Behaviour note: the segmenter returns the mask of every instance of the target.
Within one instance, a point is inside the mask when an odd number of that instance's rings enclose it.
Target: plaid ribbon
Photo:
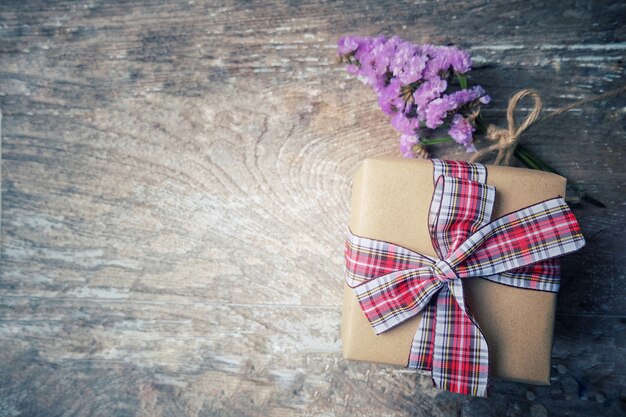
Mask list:
[[[462,162],[433,160],[435,185],[429,216],[429,232],[438,258],[432,258],[391,243],[358,236],[349,231],[345,252],[347,284],[354,289],[363,312],[378,335],[421,313],[422,317],[414,338],[408,360],[408,368],[430,371],[436,387],[458,393],[486,397],[489,367],[487,342],[464,300],[462,279],[477,277],[516,287],[556,292],[559,284],[559,264],[555,257],[580,249],[585,243],[574,215],[561,197],[550,199],[490,221],[495,200],[495,188],[486,184],[487,172],[483,165]]]

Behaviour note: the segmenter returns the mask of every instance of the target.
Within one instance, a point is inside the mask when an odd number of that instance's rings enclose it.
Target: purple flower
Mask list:
[[[457,91],[449,95],[450,100],[455,104],[455,109],[459,108],[463,105],[470,102],[474,101],[486,96],[489,101],[490,99],[485,93],[484,89],[480,86],[475,86],[470,89],[465,89]]]
[[[403,134],[400,138],[400,148],[402,156],[406,158],[414,158],[415,156],[413,150],[413,146],[419,142],[419,136],[416,134],[407,135],[409,134]]]
[[[337,51],[339,55],[346,55],[351,53],[358,49],[361,44],[365,41],[365,38],[357,36],[346,36],[344,37],[340,37],[338,43],[338,47]]]
[[[391,123],[396,130],[409,135],[415,135],[416,131],[419,127],[419,121],[415,118],[411,118],[407,117],[405,113],[401,112],[397,112],[391,119]]]
[[[390,62],[389,69],[394,77],[397,77],[405,86],[420,80],[428,58],[427,56],[419,53],[419,48],[411,44],[411,43],[398,40],[396,43],[395,52],[393,58]]]
[[[449,67],[445,54],[441,52],[436,48],[426,64],[423,73],[423,77],[428,80],[440,76],[440,74],[445,73]]]
[[[463,74],[471,70],[471,59],[469,53],[456,47],[438,47],[430,45],[425,45],[424,50],[431,58],[426,66],[424,73],[424,78],[429,79],[440,75],[447,72],[451,67],[456,73]]]
[[[455,114],[453,118],[451,127],[448,131],[449,135],[458,143],[466,147],[468,152],[475,151],[473,144],[473,133],[475,129],[470,122],[459,114]]]
[[[425,67],[427,61],[427,57],[422,55],[415,55],[406,62],[404,67],[401,72],[397,76],[398,78],[403,84],[408,85],[418,81],[422,79],[422,74]]]
[[[418,45],[418,49],[421,54],[430,56],[431,57],[437,54],[440,47],[430,44],[421,44],[423,45]]]
[[[415,55],[416,51],[415,47],[409,42],[403,41],[398,43],[395,49],[395,53],[393,58],[390,63],[389,69],[395,77],[404,71],[404,69],[408,61]]]
[[[357,76],[359,72],[359,67],[353,64],[350,64],[346,66],[346,70],[349,74]]]
[[[454,109],[454,104],[449,98],[449,96],[444,96],[444,97],[433,100],[429,103],[425,110],[426,126],[431,129],[434,129],[441,125],[446,117],[448,112]]]
[[[415,45],[396,36],[388,39],[382,36],[374,37],[345,36],[339,39],[337,51],[344,61],[348,61],[347,71],[368,85],[375,91],[382,111],[390,117],[391,124],[401,133],[400,146],[403,156],[414,157],[413,147],[419,140],[418,132],[420,128],[436,129],[445,122],[450,123],[449,134],[469,151],[476,149],[472,145],[474,126],[463,117],[468,108],[467,103],[488,104],[491,99],[480,86],[460,90],[446,94],[452,73],[463,74],[471,70],[471,60],[468,52],[453,46]]]
[[[401,107],[405,105],[400,95],[401,82],[396,79],[392,79],[389,84],[389,85],[381,89],[378,95],[378,100],[382,110],[386,115],[392,115]]]
[[[425,120],[425,110],[428,104],[434,99],[440,97],[447,87],[447,82],[439,77],[436,77],[422,83],[413,94],[414,101],[417,106],[417,115],[420,120]]]
[[[396,54],[396,49],[398,44],[401,40],[397,37],[393,37],[388,40],[375,45],[372,49],[371,52],[376,63],[376,70],[377,74],[381,75],[386,74],[389,69],[391,62],[394,58]]]
[[[449,55],[448,58],[450,64],[455,71],[460,74],[464,74],[470,70],[472,64],[470,56],[468,52],[454,47],[450,47],[448,51]]]

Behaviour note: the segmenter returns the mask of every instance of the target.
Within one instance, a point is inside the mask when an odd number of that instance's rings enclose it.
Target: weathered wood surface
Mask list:
[[[426,377],[388,366],[342,361],[339,334],[342,256],[351,176],[360,160],[370,155],[396,152],[396,134],[378,109],[372,93],[334,64],[334,45],[341,33],[396,34],[415,41],[458,44],[471,50],[477,67],[471,79],[485,86],[495,100],[484,112],[489,122],[501,123],[509,93],[524,87],[538,88],[549,110],[624,85],[626,3],[620,2],[528,1],[487,3],[479,1],[357,4],[196,2],[3,2],[0,11],[0,104],[3,115],[0,310],[0,416],[313,416],[471,416],[620,415],[626,411],[625,194],[624,96],[565,114],[524,137],[527,146],[609,206],[604,210],[586,206],[575,209],[589,242],[582,252],[565,260],[555,333],[553,385],[545,388],[496,380],[489,399],[467,398],[434,390]],[[465,159],[467,155],[453,147],[441,147],[435,155]]]

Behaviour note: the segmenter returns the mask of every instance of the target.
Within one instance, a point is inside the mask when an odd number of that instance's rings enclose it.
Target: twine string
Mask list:
[[[588,103],[598,101],[626,92],[626,85],[622,87],[605,93],[580,100],[558,109],[538,120],[538,117],[542,109],[542,101],[537,91],[533,89],[524,89],[519,91],[511,97],[507,110],[507,128],[500,128],[492,124],[488,126],[485,138],[493,143],[475,153],[470,160],[470,162],[475,162],[496,151],[497,155],[494,163],[498,165],[504,160],[505,165],[509,165],[521,134],[533,125],[537,125],[572,109]],[[524,97],[531,97],[535,103],[530,113],[518,127],[515,126],[515,112],[518,104]]]

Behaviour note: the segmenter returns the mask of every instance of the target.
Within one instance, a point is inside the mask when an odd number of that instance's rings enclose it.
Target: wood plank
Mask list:
[[[0,6],[1,213],[0,222],[0,381],[0,415],[57,416],[67,415],[378,416],[622,415],[626,406],[624,323],[626,316],[626,256],[624,252],[625,198],[624,95],[569,112],[529,132],[523,139],[526,146],[605,203],[607,210],[583,205],[574,209],[589,243],[583,251],[564,259],[553,359],[553,384],[545,388],[495,380],[490,399],[467,398],[433,390],[429,378],[388,366],[344,361],[340,356],[339,321],[342,292],[342,259],[352,175],[361,159],[383,153],[397,153],[397,134],[377,107],[373,94],[334,62],[336,38],[345,33],[398,35],[417,42],[454,43],[470,49],[476,65],[470,81],[483,85],[494,100],[483,112],[488,122],[502,124],[509,94],[530,86],[542,94],[547,111],[624,85],[626,3],[611,1],[603,3],[515,1],[317,3],[313,2],[216,3],[133,0],[129,2],[3,2]],[[455,146],[442,146],[432,153],[439,157],[465,159],[469,156]]]
[[[187,301],[183,298],[166,301],[133,301],[96,298],[70,298],[4,297],[0,327],[4,347],[0,359],[3,380],[13,382],[3,392],[6,403],[30,415],[45,415],[51,403],[59,414],[93,415],[103,413],[109,407],[123,415],[213,414],[242,415],[348,415],[363,414],[397,416],[412,413],[419,415],[478,415],[488,409],[488,415],[502,415],[512,408],[519,415],[528,415],[537,404],[548,410],[559,410],[570,415],[619,415],[620,404],[612,400],[620,395],[626,377],[623,368],[616,368],[614,359],[623,355],[624,320],[588,317],[561,319],[557,322],[554,356],[552,386],[545,387],[495,380],[490,399],[468,398],[436,390],[428,378],[397,367],[345,361],[341,358],[338,326],[340,313],[338,308],[241,305],[212,305]],[[81,396],[79,402],[68,391]],[[299,320],[293,320],[295,310]]]
[[[261,93],[266,112],[255,111],[252,94],[241,95],[241,102],[218,107],[197,98],[168,98],[164,104],[159,98],[123,100],[114,106],[71,117],[44,116],[40,122],[16,123],[4,138],[5,194],[4,253],[7,270],[2,284],[12,289],[18,281],[27,292],[43,285],[46,290],[70,292],[75,288],[105,285],[127,292],[135,288],[140,292],[158,293],[169,289],[214,300],[243,303],[254,293],[260,303],[340,304],[339,278],[350,180],[359,158],[352,150],[362,145],[363,156],[395,151],[395,134],[373,107],[369,110],[318,101],[319,112],[294,110],[293,102],[312,98],[293,90],[277,97],[270,88]],[[625,215],[620,209],[605,211],[588,207],[577,211],[590,242],[572,268],[566,259],[562,297],[567,297],[558,307],[566,312],[624,314],[624,306],[614,292],[625,296],[623,263],[605,261],[603,278],[570,293],[569,272],[583,267],[584,276],[594,276],[598,260],[625,256],[596,238],[603,235],[616,241]],[[557,138],[528,137],[528,144],[534,149],[545,149],[545,159],[574,179],[589,178],[583,185],[616,209],[623,196],[611,185],[623,182],[623,171],[597,167],[625,163],[623,153],[601,157],[583,175],[568,167],[578,163],[575,151],[562,150],[563,158],[554,158],[558,145],[568,142],[562,128]],[[374,127],[358,126],[358,121],[371,117],[382,119]],[[23,277],[42,269],[46,271],[36,280],[23,282]],[[448,147],[447,157],[464,157],[461,150]],[[362,103],[371,100],[367,91],[356,93]],[[216,96],[218,102],[227,103],[227,94]],[[319,264],[330,253],[331,263]],[[565,115],[564,122],[575,120],[575,116]],[[284,240],[301,244],[285,246]],[[384,131],[387,141],[379,140]]]

